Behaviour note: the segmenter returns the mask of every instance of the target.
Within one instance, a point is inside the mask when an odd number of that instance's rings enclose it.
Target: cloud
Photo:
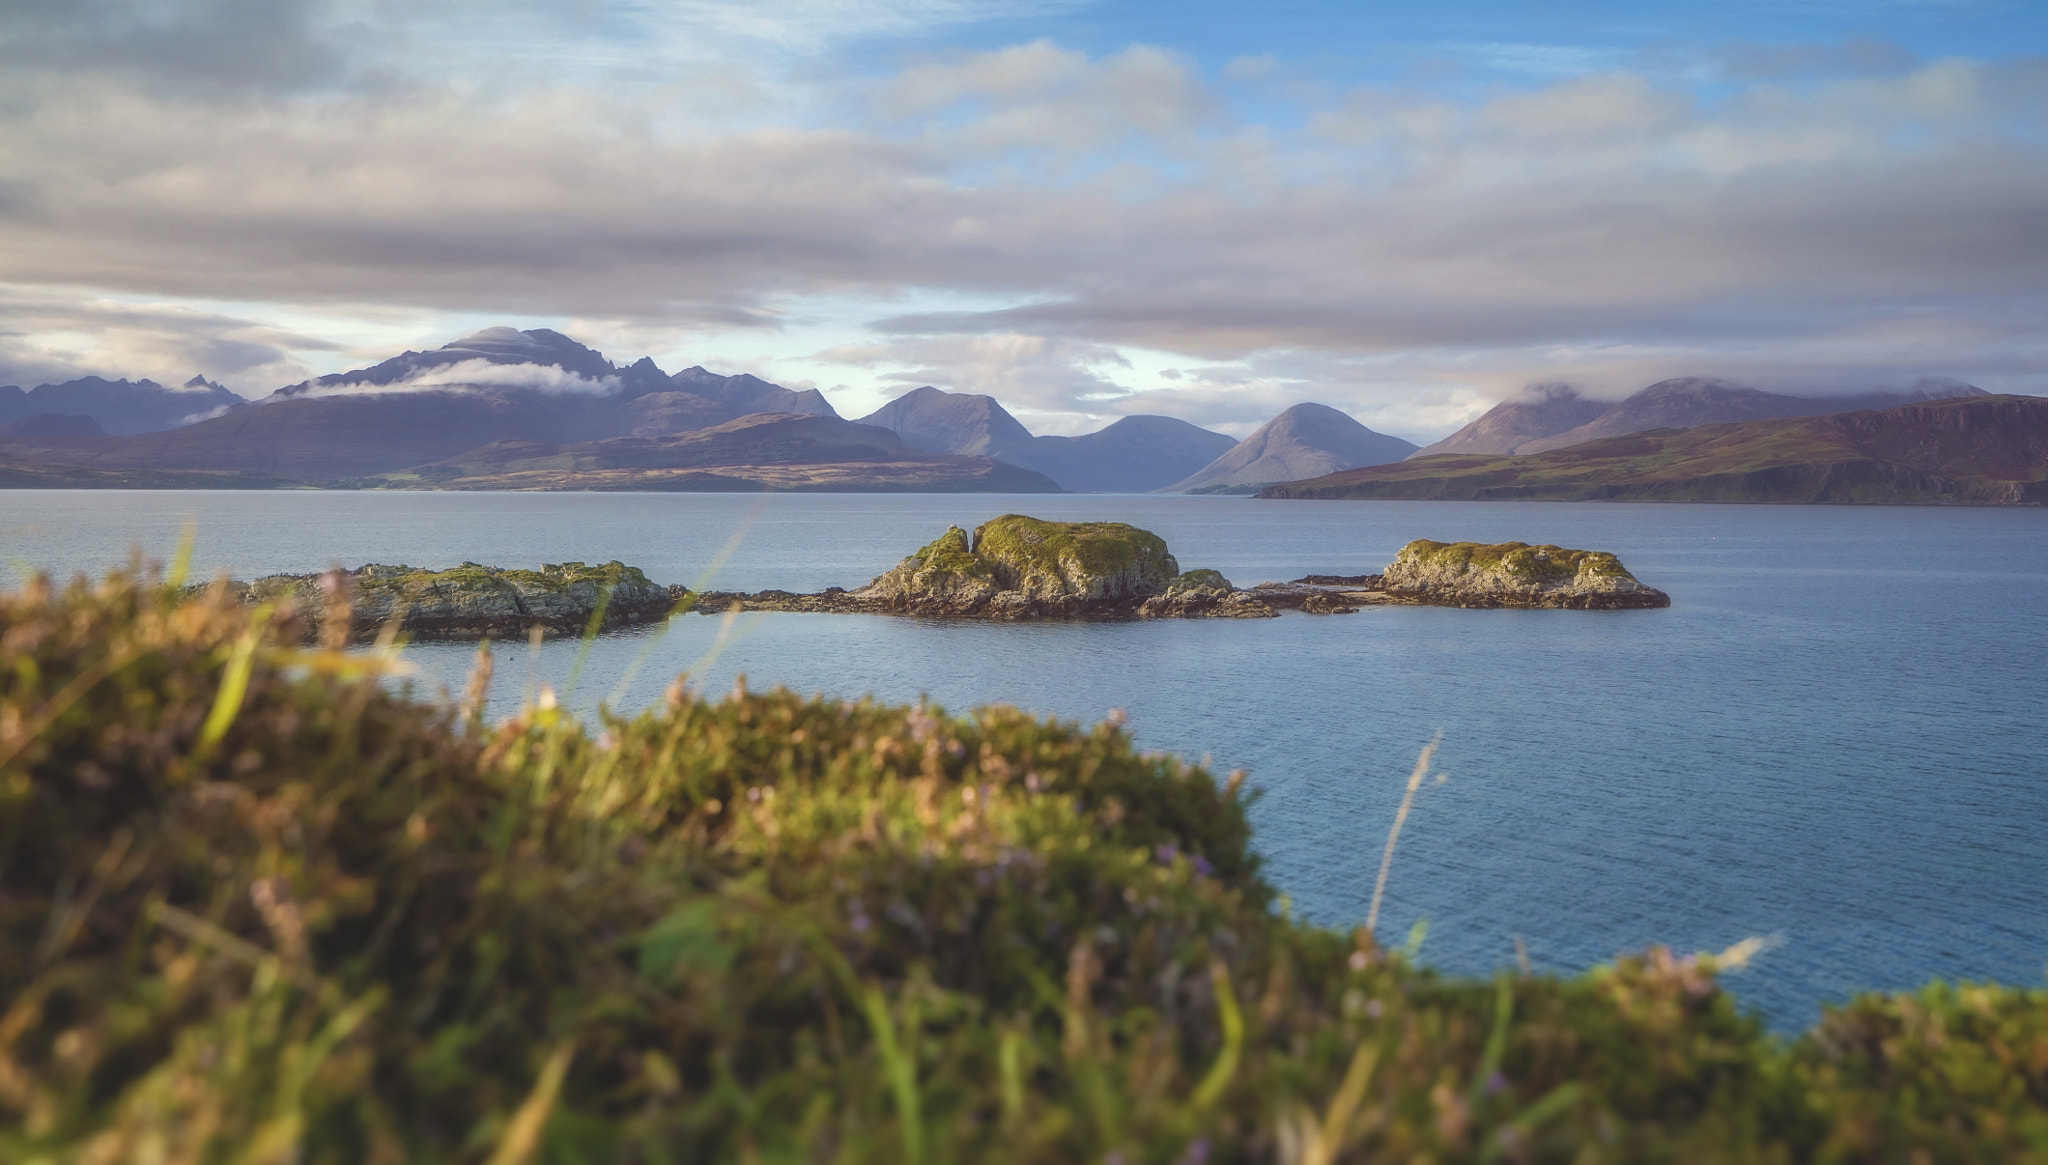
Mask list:
[[[952,391],[992,395],[1021,417],[1039,418],[1028,422],[1036,432],[1058,432],[1068,428],[1092,429],[1085,419],[1122,414],[1108,404],[1129,392],[1102,372],[1130,368],[1130,361],[1113,347],[1071,339],[1011,332],[990,335],[901,337],[873,343],[838,346],[815,354],[810,359],[823,364],[876,369],[884,381],[907,388],[930,384]]]
[[[28,386],[90,375],[152,379],[176,388],[196,373],[220,380],[246,395],[257,395],[275,385],[305,378],[308,369],[300,354],[333,351],[334,342],[247,318],[167,304],[129,301],[66,290],[0,284],[0,383]]]
[[[0,68],[16,73],[50,71],[74,76],[119,76],[156,90],[213,95],[252,90],[282,93],[338,80],[345,66],[341,42],[322,27],[338,6],[330,0],[177,0],[145,4],[132,0],[13,0],[0,8]]]
[[[617,377],[589,378],[553,365],[495,363],[482,357],[426,368],[400,380],[383,384],[359,381],[347,381],[313,385],[293,394],[295,398],[518,388],[554,394],[577,394],[596,395],[617,391],[620,383]]]
[[[972,53],[907,69],[883,89],[881,108],[892,118],[936,118],[932,137],[951,151],[990,152],[1041,150],[1071,153],[1103,149],[1135,138],[1170,145],[1213,118],[1219,107],[1186,61],[1163,49],[1140,45],[1098,60],[1043,40],[990,52]]]
[[[0,369],[203,369],[241,387],[303,379],[310,339],[263,332],[257,315],[358,309],[601,321],[616,336],[776,336],[806,320],[802,350],[890,385],[925,380],[1005,396],[1056,425],[1095,415],[1114,394],[1153,383],[1119,361],[1142,349],[1186,373],[1169,398],[1233,425],[1297,392],[1411,433],[1540,379],[1618,393],[1669,374],[1723,372],[1786,385],[1949,373],[1992,387],[2048,386],[2039,322],[2048,298],[2048,63],[1903,59],[1859,48],[1837,61],[1735,64],[1707,97],[1656,72],[1520,50],[1529,81],[1468,100],[1370,86],[1327,99],[1313,85],[1245,107],[1188,61],[1155,47],[1092,55],[1050,40],[922,58],[876,77],[826,61],[811,72],[742,55],[696,71],[672,66],[694,43],[802,45],[807,18],[841,41],[988,14],[967,3],[594,4],[510,9],[496,28],[585,28],[557,46],[580,65],[546,81],[490,80],[433,61],[489,57],[490,28],[463,43],[450,31],[468,7],[422,0],[417,18],[347,42],[368,1],[292,4],[238,32],[236,0],[139,5],[38,3],[9,8],[0,90],[0,261],[15,289],[0,307]],[[873,304],[844,323],[844,343],[814,342],[816,304]],[[171,75],[232,51],[264,60],[212,69],[221,85],[182,85]],[[652,30],[632,84],[601,84],[638,31]],[[239,306],[219,312],[132,308],[174,299]],[[735,118],[732,94],[776,93]]]

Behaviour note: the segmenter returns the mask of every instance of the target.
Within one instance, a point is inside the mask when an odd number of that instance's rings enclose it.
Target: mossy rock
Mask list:
[[[1117,522],[1060,523],[1011,514],[982,523],[970,537],[956,525],[853,595],[855,601],[902,613],[999,618],[1067,617],[1128,612],[1145,599],[1162,593],[1180,571],[1164,541],[1151,532]]]
[[[945,533],[916,552],[907,562],[915,562],[919,573],[935,575],[960,575],[979,578],[991,575],[990,566],[972,552],[968,534],[956,525],[949,525]]]
[[[1112,581],[1108,589],[1122,596],[1161,593],[1180,571],[1164,540],[1151,532],[1120,522],[1059,523],[1008,513],[976,528],[972,545],[975,555],[990,564],[1011,588],[1034,575],[1058,577],[1074,582],[1090,576]]]
[[[369,564],[349,573],[351,638],[372,638],[394,617],[405,634],[426,637],[463,638],[521,635],[538,626],[547,634],[581,633],[602,607],[602,629],[653,620],[667,613],[672,601],[666,588],[650,581],[640,569],[615,561],[594,565],[576,562],[545,564],[539,570],[498,568],[470,562],[439,571],[401,565]],[[334,602],[328,575],[272,575],[238,588],[244,602],[273,602],[292,607],[310,629],[324,625]]]
[[[1579,578],[1634,578],[1611,552],[1568,549],[1549,544],[1534,545],[1518,542],[1483,544],[1468,542],[1444,543],[1427,540],[1413,540],[1397,554],[1396,563],[1410,563],[1456,573],[1499,571],[1517,579],[1540,582],[1558,582]]]
[[[1168,595],[1208,591],[1230,592],[1236,589],[1230,581],[1217,570],[1204,568],[1183,572],[1175,577],[1165,590]]]
[[[1384,588],[1391,594],[1444,605],[1486,607],[1558,607],[1584,609],[1625,609],[1669,607],[1669,595],[1639,582],[1612,553],[1512,542],[1489,544],[1416,540],[1403,547],[1384,574]]]

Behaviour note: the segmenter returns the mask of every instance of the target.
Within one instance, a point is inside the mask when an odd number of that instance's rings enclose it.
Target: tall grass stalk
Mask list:
[[[1444,734],[1440,731],[1422,750],[1407,782],[1404,794],[1388,836],[1380,865],[1365,927],[1367,934],[1376,936],[1376,926],[1389,876],[1397,841],[1434,754]]]

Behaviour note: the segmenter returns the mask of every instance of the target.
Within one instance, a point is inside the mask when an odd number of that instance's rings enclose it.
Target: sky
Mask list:
[[[1614,398],[1668,376],[1717,376],[1776,391],[1830,394],[1956,377],[1995,391],[2048,393],[2048,8],[2038,0],[1719,0],[1715,3],[1014,0],[0,0],[0,383],[29,385],[87,374],[179,381],[201,373],[249,396],[496,325],[556,328],[625,363],[640,357],[820,389],[850,417],[920,384],[997,396],[1037,433],[1085,433],[1128,413],[1166,413],[1241,437],[1290,403],[1319,400],[1387,433],[1431,441],[1532,384],[1562,382]]]

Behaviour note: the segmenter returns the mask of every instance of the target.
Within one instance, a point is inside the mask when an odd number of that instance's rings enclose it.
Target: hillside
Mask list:
[[[1517,452],[1523,444],[1588,424],[1615,406],[1611,402],[1586,399],[1569,385],[1549,384],[1529,387],[1521,395],[1502,402],[1477,419],[1442,440],[1422,448],[1410,455],[1411,459],[1447,453],[1499,454]]]
[[[994,457],[1021,465],[1034,460],[1032,445],[1037,439],[993,397],[981,394],[953,393],[925,385],[902,395],[858,422],[890,430],[916,448],[936,453]]]
[[[85,398],[28,395],[39,411],[0,431],[0,457],[30,479],[103,480],[78,470],[155,474],[196,471],[323,481],[375,476],[445,459],[498,442],[576,443],[615,438],[653,439],[720,426],[750,413],[809,413],[837,420],[830,406],[816,390],[792,391],[748,375],[721,377],[697,366],[671,377],[648,358],[623,367],[556,331],[490,328],[429,351],[409,351],[375,365],[290,385],[251,405],[227,393],[240,407],[188,424],[138,433],[133,425],[106,425],[103,435],[43,413]],[[173,393],[177,400],[207,404],[210,391]],[[132,386],[108,399],[155,399]]]
[[[1312,403],[1295,404],[1205,467],[1166,488],[1174,492],[1212,492],[1245,491],[1272,483],[1319,476],[1346,469],[1398,461],[1416,450],[1414,443],[1375,432],[1334,408]]]
[[[1066,489],[1079,492],[1145,492],[1163,487],[1194,472],[1234,446],[1231,438],[1173,418],[1146,415],[1126,416],[1095,433],[1074,437],[1033,435],[992,396],[949,392],[927,385],[899,397],[859,422],[891,430],[915,447],[932,452],[991,457],[1045,474]]]
[[[448,459],[377,479],[377,484],[407,488],[585,490],[801,490],[1053,493],[1060,488],[1045,476],[988,458],[932,454],[914,449],[889,431],[832,417],[791,414],[753,414],[704,430],[656,438],[614,438],[563,445],[523,439],[497,442]]]
[[[1411,455],[1416,458],[1446,453],[1493,454],[1529,454],[1581,444],[1596,439],[1658,429],[1680,429],[1753,420],[1824,415],[1883,408],[1924,401],[1988,395],[1981,390],[1956,381],[1924,380],[1909,390],[1828,397],[1804,397],[1770,393],[1716,379],[1689,377],[1659,381],[1618,402],[1588,400],[1567,385],[1539,385],[1501,404],[1452,435]]]
[[[1276,485],[1260,497],[1479,500],[1596,500],[1952,504],[2048,504],[2048,398],[1985,395],[1818,417],[1790,418],[1637,433],[1522,457],[1441,455]]]
[[[817,389],[791,390],[745,373],[722,377],[696,365],[668,378],[673,388],[721,403],[736,416],[758,413],[783,413],[839,417],[833,407]]]
[[[518,389],[482,391],[419,391],[272,400],[181,428],[123,437],[0,437],[0,458],[53,465],[162,471],[217,470],[327,480],[383,473],[441,459],[498,440],[589,439],[619,433],[621,420],[583,398]]]
[[[240,408],[248,403],[242,396],[196,375],[179,388],[166,387],[152,380],[108,380],[95,375],[58,383],[43,384],[25,391],[17,386],[0,386],[0,427],[43,415],[88,417],[105,433],[121,435],[169,429],[210,414]]]
[[[1087,492],[1149,492],[1185,478],[1236,446],[1234,439],[1175,418],[1143,414],[1123,417],[1098,432],[1075,437],[1046,436],[1035,438],[1035,466],[1072,490]]]

